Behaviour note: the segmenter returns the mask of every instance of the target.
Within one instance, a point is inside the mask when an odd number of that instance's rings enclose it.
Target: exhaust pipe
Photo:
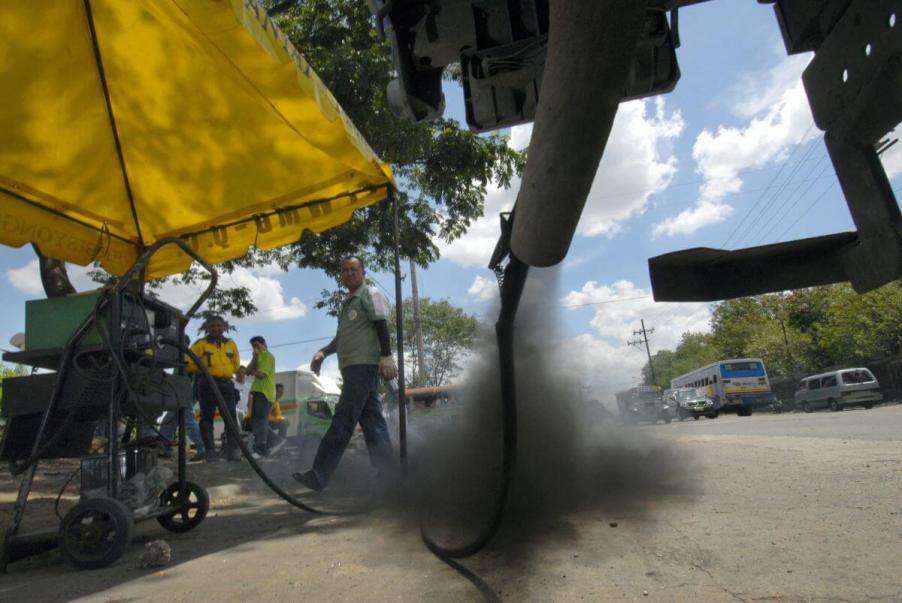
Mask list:
[[[618,106],[625,92],[637,42],[643,26],[647,3],[643,0],[550,0],[548,52],[527,163],[516,207],[516,219],[513,224],[511,248],[515,256],[529,265],[542,267],[557,264],[566,256],[609,136]]]

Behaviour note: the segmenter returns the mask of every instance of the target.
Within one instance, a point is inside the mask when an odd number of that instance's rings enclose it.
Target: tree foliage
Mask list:
[[[506,187],[525,165],[525,155],[510,148],[504,136],[480,136],[447,119],[415,124],[396,118],[387,107],[385,88],[394,75],[389,42],[380,40],[366,3],[358,0],[314,0],[298,3],[279,16],[278,24],[324,82],[376,153],[391,165],[399,183],[400,231],[401,255],[425,267],[440,256],[434,239],[452,240],[464,234],[472,222],[483,215],[484,199],[490,183]],[[349,223],[320,234],[307,233],[297,243],[269,252],[252,254],[242,262],[251,265],[273,261],[284,269],[296,267],[320,269],[337,278],[340,258],[350,254],[361,255],[369,268],[393,270],[393,219],[390,203],[381,203],[356,212]],[[325,297],[317,307],[329,305]]]
[[[461,361],[473,348],[479,333],[480,325],[478,319],[466,313],[446,300],[433,301],[428,298],[420,298],[419,309],[425,359],[424,370],[425,383],[417,382],[417,356],[416,325],[414,320],[413,305],[410,300],[403,302],[405,365],[407,369],[406,380],[408,384],[420,386],[436,386],[449,383],[462,369]]]
[[[819,287],[724,301],[715,307],[711,321],[711,332],[707,334],[685,333],[676,350],[662,350],[653,356],[658,385],[669,387],[670,379],[719,359],[749,357],[763,358],[771,375],[800,375],[835,366],[859,364],[872,359],[902,353],[902,283],[894,282],[863,295],[858,294],[847,284]],[[643,378],[650,379],[650,370],[647,363],[643,370]]]

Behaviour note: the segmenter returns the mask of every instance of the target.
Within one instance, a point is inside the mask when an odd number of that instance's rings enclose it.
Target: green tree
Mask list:
[[[723,358],[739,358],[747,356],[747,349],[755,332],[768,318],[768,313],[760,297],[747,297],[727,300],[717,305],[713,313],[711,321],[713,341]]]
[[[713,336],[709,334],[687,332],[682,335],[681,340],[674,351],[662,350],[651,357],[655,367],[656,384],[665,389],[670,387],[670,382],[674,378],[715,361],[719,359],[719,351],[713,343]],[[647,362],[643,369],[643,376],[645,384],[651,382],[650,368]]]
[[[856,294],[848,284],[830,287],[828,301],[823,321],[816,325],[820,346],[830,364],[840,364],[862,361],[877,357],[898,354],[902,349],[902,284],[894,282],[862,295]]]
[[[466,313],[446,300],[433,301],[428,298],[421,298],[419,302],[420,320],[422,331],[425,361],[424,368],[425,383],[416,383],[421,386],[435,386],[449,383],[462,369],[461,360],[473,349],[480,331],[480,324],[477,318]],[[413,303],[407,300],[403,308],[405,337],[406,381],[411,385],[415,384],[415,368],[417,358],[416,333],[413,312]]]
[[[391,164],[399,184],[401,254],[424,267],[440,256],[434,239],[452,240],[464,234],[472,222],[483,215],[484,199],[490,182],[505,187],[525,166],[525,155],[509,148],[506,137],[478,135],[447,119],[415,124],[396,118],[388,108],[385,89],[393,74],[389,42],[380,41],[367,4],[358,0],[312,0],[298,3],[277,18],[280,27],[321,78],[377,154]],[[254,253],[240,263],[251,264],[274,261],[284,269],[294,266],[320,269],[337,278],[340,257],[350,254],[362,255],[370,268],[393,270],[393,224],[390,204],[380,203],[357,212],[348,224],[320,234],[306,233],[297,243],[266,253]],[[325,294],[318,307],[330,306],[329,296]]]

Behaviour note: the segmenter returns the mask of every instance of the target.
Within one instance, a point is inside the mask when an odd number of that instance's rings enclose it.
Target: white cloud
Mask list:
[[[25,265],[19,268],[11,269],[7,271],[7,280],[14,288],[28,295],[43,295],[43,289],[40,278],[38,260],[32,260]]]
[[[561,353],[581,381],[593,388],[593,396],[609,404],[614,393],[640,383],[642,367],[648,362],[643,346],[628,346],[627,341],[636,339],[635,331],[641,330],[641,319],[645,321],[645,328],[655,330],[648,336],[652,354],[663,349],[674,349],[685,332],[709,332],[711,311],[708,305],[703,303],[657,303],[652,299],[651,291],[637,287],[631,281],[621,280],[607,286],[590,280],[579,290],[570,292],[560,301],[564,307],[583,307],[587,304],[597,304],[590,324],[596,334],[582,334],[561,343]]]
[[[703,179],[695,205],[657,224],[652,229],[653,237],[688,235],[706,226],[724,221],[733,213],[733,207],[724,201],[730,195],[741,191],[743,182],[740,176],[743,170],[763,167],[786,159],[793,146],[820,135],[819,131],[811,126],[812,118],[806,95],[800,79],[801,70],[810,58],[806,55],[786,58],[767,73],[750,74],[744,77],[732,109],[735,114],[748,119],[747,125],[739,128],[720,125],[714,133],[706,129],[697,136],[693,149],[693,157],[697,164],[697,172]]]
[[[622,345],[627,341],[634,338],[634,331],[641,329],[641,319],[645,320],[646,328],[654,328],[655,332],[650,339],[653,349],[674,349],[684,332],[708,332],[711,313],[707,303],[659,303],[654,301],[650,290],[637,287],[630,281],[620,280],[608,286],[592,281],[585,283],[581,290],[568,293],[561,301],[564,306],[578,306],[584,304],[597,304],[591,325],[599,335]]]
[[[308,309],[305,304],[297,297],[293,297],[286,301],[284,295],[283,286],[279,280],[269,275],[282,273],[282,271],[274,272],[269,268],[265,266],[260,269],[249,269],[241,267],[236,268],[231,274],[226,274],[220,279],[224,286],[243,286],[248,288],[252,299],[259,310],[253,316],[238,322],[265,322],[294,319],[306,316]]]
[[[610,237],[616,234],[626,220],[643,212],[650,196],[667,188],[677,171],[677,162],[669,148],[670,142],[684,130],[684,122],[679,112],[666,113],[664,97],[658,97],[653,102],[644,100],[625,103],[619,109],[604,156],[598,169],[577,230],[578,235],[589,237],[602,235]],[[452,243],[438,242],[443,257],[463,266],[486,266],[499,236],[499,213],[513,208],[520,185],[520,179],[515,179],[506,191],[490,185],[485,201],[485,216],[474,222],[466,234]],[[523,149],[532,132],[531,124],[512,128],[510,145],[514,148]]]
[[[306,315],[308,309],[300,299],[293,297],[286,302],[281,282],[270,275],[283,273],[276,267],[274,271],[269,265],[251,269],[237,267],[232,274],[221,274],[220,285],[225,287],[246,286],[250,291],[250,297],[259,310],[254,316],[237,322],[275,321],[297,318]],[[205,283],[199,281],[189,285],[172,282],[167,282],[158,289],[154,289],[152,293],[165,302],[186,311],[200,295],[205,287]],[[43,288],[41,284],[38,260],[35,259],[18,268],[7,270],[7,280],[16,289],[28,295],[43,296]],[[100,286],[88,277],[89,268],[67,263],[67,271],[74,287],[80,291],[93,289]]]
[[[647,101],[628,102],[621,105],[602,159],[588,197],[577,231],[581,236],[614,235],[619,231],[623,222],[645,211],[649,196],[667,189],[677,171],[677,160],[670,150],[670,142],[683,132],[685,124],[679,112],[666,113],[664,97],[654,98],[654,105]],[[654,114],[648,114],[651,107]]]
[[[497,299],[499,295],[498,290],[498,286],[496,282],[490,279],[477,275],[474,280],[467,293],[481,302],[487,302]]]
[[[38,259],[35,259],[18,268],[9,269],[6,276],[9,283],[16,289],[27,295],[44,297],[44,290],[41,282]],[[71,282],[77,290],[86,290],[97,288],[98,284],[92,281],[88,275],[90,268],[68,264],[66,269]]]

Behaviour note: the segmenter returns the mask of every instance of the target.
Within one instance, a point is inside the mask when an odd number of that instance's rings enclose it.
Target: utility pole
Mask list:
[[[797,371],[796,363],[792,355],[785,327],[785,323],[782,317],[779,317],[778,319],[780,323],[782,331],[786,353],[791,367],[792,373],[793,378]]]
[[[412,303],[414,327],[417,350],[417,365],[416,384],[420,386],[424,386],[426,382],[425,369],[425,356],[422,332],[422,326],[419,309],[418,288],[416,274],[416,266],[414,260],[409,260],[412,291]]]
[[[655,328],[646,329],[644,325],[644,319],[640,319],[642,329],[638,331],[634,331],[633,335],[637,336],[642,335],[641,339],[632,340],[626,343],[630,346],[634,345],[638,346],[644,343],[648,357],[649,364],[652,378],[652,382],[651,385],[656,385],[656,377],[649,346],[648,339],[648,334],[653,333]]]

